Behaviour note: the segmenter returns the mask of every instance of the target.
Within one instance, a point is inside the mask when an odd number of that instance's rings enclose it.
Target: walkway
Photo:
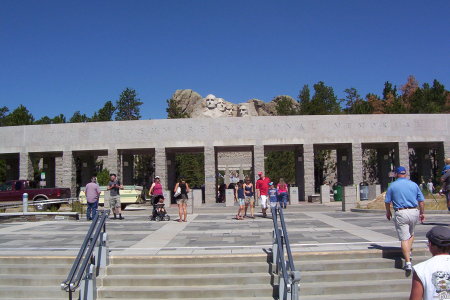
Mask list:
[[[150,222],[148,216],[150,211],[148,205],[142,209],[124,212],[125,220],[111,220],[107,222],[107,231],[109,235],[111,254],[116,256],[127,255],[156,255],[237,254],[262,253],[263,249],[271,247],[272,237],[272,219],[262,218],[258,212],[256,219],[234,220],[237,209],[220,207],[201,209],[195,214],[189,214],[187,223],[176,222],[177,210],[173,206],[169,210],[172,220],[168,222]],[[295,207],[291,206],[285,212],[290,241],[294,251],[333,251],[370,249],[382,246],[399,246],[396,236],[393,223],[386,220],[384,214],[341,212],[339,206],[326,206],[311,204],[304,204]],[[84,220],[51,220],[36,222],[20,222],[0,223],[0,255],[53,255],[58,256],[75,255],[85,235],[90,223]],[[427,223],[416,226],[416,247],[425,247],[425,234],[433,225],[450,223],[448,215],[433,215],[427,214]]]

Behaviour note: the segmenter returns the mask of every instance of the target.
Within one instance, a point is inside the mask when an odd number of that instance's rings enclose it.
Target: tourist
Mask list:
[[[163,195],[163,190],[162,185],[160,182],[160,178],[159,176],[155,176],[154,181],[151,186],[149,191],[149,195],[153,196],[152,197],[152,204],[153,202],[153,198],[159,195]]]
[[[112,211],[114,216],[115,217],[112,218],[117,219],[117,215],[119,215],[119,219],[122,220],[124,219],[121,214],[121,207],[120,194],[119,190],[124,188],[122,184],[121,186],[121,183],[117,178],[116,174],[110,174],[110,180],[107,188],[110,192],[110,207]]]
[[[225,203],[226,193],[226,191],[227,185],[224,183],[220,185],[218,191],[218,202],[221,203]]]
[[[450,211],[450,158],[448,158],[445,160],[446,166],[443,170],[442,173],[443,174],[441,178],[442,186],[442,193],[444,193],[446,197],[447,203],[448,211]]]
[[[278,185],[277,183],[278,199],[280,206],[281,207],[285,209],[287,207],[288,197],[288,188],[283,178],[280,178]]]
[[[187,222],[187,210],[188,194],[190,190],[188,183],[182,178],[181,177],[175,186],[174,191],[174,192],[176,196],[179,213],[179,218],[178,222]]]
[[[244,219],[242,215],[241,217],[241,213],[244,214],[245,196],[243,184],[243,181],[239,181],[237,184],[237,196],[239,203],[239,208],[236,217],[237,220],[242,220]]]
[[[91,182],[86,185],[85,192],[87,202],[87,206],[86,215],[88,221],[93,219],[96,217],[97,213],[99,197],[101,193],[99,185],[98,186],[96,177],[92,177]]]
[[[267,185],[269,185],[268,194],[270,205],[271,209],[276,208],[278,201],[278,197],[277,190],[274,186],[273,182],[271,182]]]
[[[429,250],[433,256],[433,257],[425,261],[414,266],[414,271],[410,296],[409,300],[417,300],[450,299],[450,228],[442,226],[435,226],[426,234]]]
[[[395,211],[394,216],[394,221],[399,240],[401,241],[401,247],[405,262],[404,270],[411,273],[412,267],[410,256],[411,257],[412,246],[414,239],[414,228],[419,219],[422,223],[425,219],[424,212],[424,197],[418,185],[406,178],[406,169],[400,165],[396,170],[397,181],[391,183],[386,193],[385,203],[386,217],[389,221],[392,216],[390,208],[391,206],[391,201]]]
[[[256,186],[257,194],[259,200],[261,204],[262,212],[262,216],[264,217],[268,216],[266,212],[268,207],[267,198],[269,185],[268,185],[270,182],[270,178],[263,176],[265,175],[261,172],[258,173],[259,178],[256,182]]]
[[[429,193],[433,194],[434,190],[434,186],[432,182],[432,181],[431,177],[428,181],[427,185],[427,189]]]
[[[244,217],[247,217],[247,214],[248,206],[250,206],[250,218],[253,218],[254,220],[254,188],[252,182],[251,182],[249,177],[248,176],[245,178],[245,182],[243,186],[245,191],[245,210]]]

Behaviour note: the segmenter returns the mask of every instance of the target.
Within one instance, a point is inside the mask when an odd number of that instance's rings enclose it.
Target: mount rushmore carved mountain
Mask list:
[[[290,96],[279,96],[268,103],[258,99],[251,99],[246,102],[235,104],[212,94],[210,94],[205,97],[190,89],[181,89],[176,91],[171,98],[177,105],[183,113],[192,118],[206,118],[229,117],[265,116],[277,115],[276,105],[279,100],[283,98],[292,102],[292,106],[297,107],[298,103]]]

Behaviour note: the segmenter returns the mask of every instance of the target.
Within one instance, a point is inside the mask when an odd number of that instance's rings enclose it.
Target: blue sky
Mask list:
[[[177,89],[192,89],[204,96],[210,93],[235,103],[244,102],[254,97],[268,102],[275,96],[284,94],[296,97],[304,84],[312,85],[320,80],[333,87],[338,97],[343,97],[345,88],[355,87],[363,96],[370,92],[381,94],[385,80],[400,86],[413,74],[421,84],[437,79],[449,89],[450,83],[450,1],[320,0],[285,1],[241,0],[103,1],[1,0],[0,16],[0,105],[14,109],[20,104],[25,105],[37,119],[45,115],[52,117],[62,112],[68,119],[77,110],[90,116],[109,100],[115,101],[125,87],[134,88],[144,103],[141,109],[142,119],[166,119],[166,102]]]

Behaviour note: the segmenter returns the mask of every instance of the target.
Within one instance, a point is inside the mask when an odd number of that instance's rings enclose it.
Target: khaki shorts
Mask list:
[[[245,199],[245,203],[246,205],[250,204],[253,205],[254,203],[254,197],[252,196],[246,196]]]
[[[110,204],[110,208],[120,208],[121,206],[120,196],[111,196],[109,202]]]
[[[176,203],[179,204],[187,204],[188,200],[188,199],[187,195],[183,194],[182,195],[181,193],[180,198],[177,199]]]
[[[419,209],[404,209],[402,210],[397,210],[394,214],[394,222],[398,237],[400,241],[405,241],[411,238],[414,234],[415,225],[419,222]]]

